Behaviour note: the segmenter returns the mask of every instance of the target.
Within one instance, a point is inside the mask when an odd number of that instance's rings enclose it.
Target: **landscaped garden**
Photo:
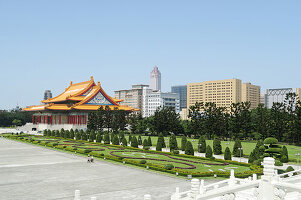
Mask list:
[[[241,163],[229,160],[225,161],[225,160],[205,158],[197,157],[189,155],[180,155],[176,153],[172,153],[148,150],[119,145],[105,144],[105,137],[102,138],[101,142],[91,142],[83,140],[75,140],[52,136],[14,135],[7,134],[3,136],[8,137],[8,138],[43,146],[54,148],[60,150],[68,151],[73,153],[93,156],[100,159],[106,159],[124,164],[134,165],[147,169],[166,172],[176,175],[184,176],[191,175],[195,177],[213,177],[215,174],[219,177],[228,177],[231,169],[234,169],[237,177],[248,177],[254,173],[261,174],[262,170],[260,167],[251,165],[246,163]]]

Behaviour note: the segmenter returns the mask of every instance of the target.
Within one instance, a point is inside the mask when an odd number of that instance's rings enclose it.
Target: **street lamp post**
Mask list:
[[[241,150],[240,151],[240,163],[241,161],[241,153],[243,149],[242,147],[237,149]]]

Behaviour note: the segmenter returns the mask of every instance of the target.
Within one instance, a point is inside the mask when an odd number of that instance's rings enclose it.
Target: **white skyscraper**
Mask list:
[[[161,90],[161,75],[160,71],[159,71],[157,66],[155,66],[153,70],[150,74],[150,89],[154,90],[155,91]]]

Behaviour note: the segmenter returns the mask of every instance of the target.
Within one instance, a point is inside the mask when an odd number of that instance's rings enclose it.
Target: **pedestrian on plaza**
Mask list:
[[[91,162],[90,157],[88,154],[87,163],[90,163]]]
[[[94,161],[94,157],[92,155],[91,159],[91,163],[95,162]]]

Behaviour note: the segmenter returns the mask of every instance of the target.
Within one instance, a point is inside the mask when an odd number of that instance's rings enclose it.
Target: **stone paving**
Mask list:
[[[187,191],[190,187],[190,182],[186,180],[159,174],[152,172],[116,164],[99,160],[92,164],[87,163],[85,157],[78,156],[45,148],[11,140],[0,138],[0,199],[11,200],[33,200],[37,199],[42,200],[48,199],[67,200],[73,200],[74,196],[74,191],[77,189],[81,190],[81,200],[90,200],[90,197],[97,197],[97,199],[112,200],[142,200],[145,194],[152,194],[152,200],[164,200],[170,199],[170,195],[174,192],[176,187],[180,187],[181,189]],[[218,181],[216,180],[205,180],[207,184]]]

